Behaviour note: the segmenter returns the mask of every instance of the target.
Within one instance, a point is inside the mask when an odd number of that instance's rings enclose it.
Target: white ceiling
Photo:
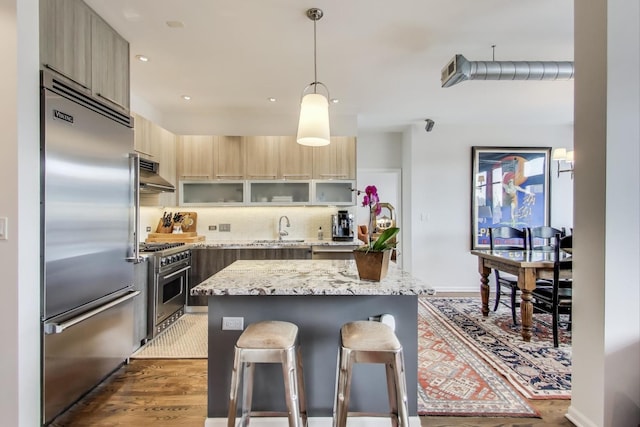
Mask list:
[[[313,81],[313,23],[305,14],[309,7],[321,8],[325,15],[317,24],[318,78],[340,102],[331,106],[332,134],[340,134],[344,123],[357,123],[358,132],[397,131],[430,117],[437,123],[517,123],[566,124],[573,121],[573,81],[468,81],[449,88],[441,88],[440,71],[456,52],[471,60],[491,60],[495,44],[495,60],[573,60],[573,0],[397,0],[393,1],[333,0],[85,0],[88,4],[130,42],[132,94],[134,98],[143,100],[160,113],[167,128],[179,133],[207,133],[206,122],[235,117],[237,128],[256,120],[278,122],[284,133],[295,133],[300,98],[304,87]],[[184,28],[169,28],[166,21],[182,21]],[[149,62],[143,63],[133,59],[138,54],[149,56]],[[180,98],[184,93],[192,96],[188,102]],[[278,98],[276,103],[269,103],[268,97]],[[188,117],[194,118],[190,130]]]

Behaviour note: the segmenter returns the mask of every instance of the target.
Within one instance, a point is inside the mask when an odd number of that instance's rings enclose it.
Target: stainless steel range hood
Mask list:
[[[141,158],[139,160],[140,184],[140,193],[175,192],[175,187],[159,175],[159,164],[156,162]]]

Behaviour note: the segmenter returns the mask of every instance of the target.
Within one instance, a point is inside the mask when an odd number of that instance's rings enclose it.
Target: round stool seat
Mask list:
[[[250,324],[240,336],[237,341],[236,345],[238,348],[251,349],[287,349],[295,344],[298,331],[298,327],[292,323],[281,321],[262,321],[256,323]]]
[[[356,321],[345,324],[341,329],[342,346],[353,350],[366,351],[396,351],[402,349],[401,345],[392,329],[385,324],[379,322],[365,321]]]

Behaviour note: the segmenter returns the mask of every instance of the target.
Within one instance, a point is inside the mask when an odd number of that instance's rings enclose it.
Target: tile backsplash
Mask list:
[[[260,207],[248,207],[239,207],[197,208],[189,207],[166,207],[162,208],[148,207],[141,207],[140,217],[142,241],[148,236],[147,227],[154,233],[163,212],[175,212],[186,211],[198,213],[197,226],[197,233],[208,241],[225,240],[243,240],[278,239],[278,221],[281,216],[286,215],[290,221],[290,227],[283,227],[288,233],[287,239],[317,239],[318,228],[322,227],[324,234],[324,239],[331,240],[331,215],[340,210],[348,210],[355,215],[356,207],[304,207],[300,206]],[[230,232],[220,231],[220,224],[229,224]],[[215,231],[209,230],[209,226],[217,226]]]

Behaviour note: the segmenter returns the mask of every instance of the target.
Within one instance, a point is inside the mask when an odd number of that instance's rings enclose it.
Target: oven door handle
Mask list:
[[[162,277],[164,279],[168,279],[184,272],[192,268],[190,267],[192,266],[187,266],[170,274]]]

